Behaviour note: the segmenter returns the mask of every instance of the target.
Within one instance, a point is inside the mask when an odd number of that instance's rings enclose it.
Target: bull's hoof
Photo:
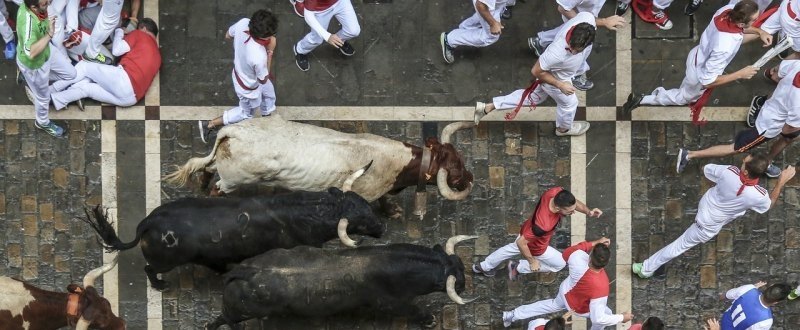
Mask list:
[[[436,318],[434,314],[430,314],[428,320],[423,321],[422,326],[422,327],[430,329],[436,327],[437,323]]]
[[[151,287],[156,290],[161,292],[165,292],[170,290],[171,289],[171,285],[167,282],[162,280],[157,281],[159,282],[151,282]]]
[[[401,206],[396,204],[393,204],[383,210],[385,214],[388,218],[393,219],[400,219],[403,215],[403,210]]]

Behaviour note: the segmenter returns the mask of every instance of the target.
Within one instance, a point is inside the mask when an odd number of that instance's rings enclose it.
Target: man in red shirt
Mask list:
[[[55,82],[52,87],[51,99],[56,109],[63,109],[67,104],[87,97],[102,102],[124,107],[131,106],[143,99],[161,65],[161,57],[157,42],[158,27],[152,19],[144,18],[137,23],[137,29],[127,34],[121,29],[116,28],[112,48],[113,55],[121,59],[118,66],[104,65],[83,60],[76,65],[77,77],[72,80]]]
[[[601,330],[614,325],[630,321],[634,316],[630,313],[614,314],[607,305],[610,284],[604,268],[610,259],[610,239],[604,237],[594,241],[585,241],[572,246],[564,251],[562,256],[569,266],[569,275],[560,285],[556,298],[543,300],[530,304],[520,306],[511,311],[504,311],[502,315],[504,326],[508,327],[515,321],[531,318],[536,316],[568,310],[575,315],[591,319],[592,326],[590,330]]]
[[[522,254],[525,260],[510,261],[508,265],[510,279],[514,281],[519,273],[544,272],[556,272],[564,268],[566,264],[559,251],[549,245],[551,238],[562,218],[570,215],[577,211],[585,214],[590,217],[599,217],[604,213],[596,208],[590,210],[583,202],[576,200],[573,194],[561,187],[555,187],[548,190],[542,195],[531,216],[523,223],[519,234],[514,242],[500,248],[488,256],[483,262],[473,265],[473,273],[491,277],[495,275],[495,268],[504,261]]]

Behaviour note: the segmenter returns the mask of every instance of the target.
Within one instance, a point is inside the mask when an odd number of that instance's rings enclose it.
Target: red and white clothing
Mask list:
[[[558,5],[567,10],[574,10],[578,13],[586,12],[591,13],[594,17],[598,17],[600,11],[606,0],[557,0]],[[555,28],[537,33],[539,39],[539,43],[544,47],[548,47],[556,38],[563,25],[563,24]],[[567,17],[562,15],[562,19],[565,23],[569,20]]]
[[[781,133],[784,124],[794,127],[800,128],[800,60],[785,60],[780,63],[778,71],[778,76],[781,80],[771,96],[764,104],[756,120],[755,126],[757,131],[766,138],[773,138],[777,136]]]
[[[56,18],[55,28],[52,39],[53,40],[52,44],[56,46],[60,51],[65,52],[65,48],[61,42],[68,36],[68,32],[78,30],[78,24],[79,0],[52,0],[48,8],[48,15],[51,19]]]
[[[761,214],[770,210],[771,202],[767,190],[757,184],[758,180],[748,179],[741,175],[738,167],[730,165],[707,164],[704,168],[705,177],[717,184],[707,191],[700,201],[695,221],[680,237],[644,261],[642,271],[643,275],[650,276],[661,266],[695,246],[706,242],[717,235],[724,226],[744,214],[749,209]]]
[[[361,31],[357,16],[350,0],[304,0],[305,5],[304,18],[311,29],[309,33],[295,45],[295,51],[299,54],[308,54],[321,44],[329,39],[331,35],[327,30],[331,20],[334,16],[343,28],[335,33],[343,42],[357,37]]]
[[[777,11],[770,16],[761,26],[761,29],[770,34],[774,34],[780,31],[787,37],[792,38],[793,44],[792,48],[796,51],[800,51],[800,15],[800,4],[798,4],[798,0],[783,0],[780,5]]]
[[[252,118],[254,109],[261,108],[264,115],[269,114],[275,110],[275,97],[274,87],[269,79],[269,58],[267,41],[256,41],[249,33],[249,18],[243,18],[229,28],[227,34],[233,37],[234,59],[234,67],[231,73],[234,89],[239,99],[239,105],[224,112],[223,116],[223,124],[227,125]]]
[[[634,324],[627,330],[641,330],[642,328],[642,324],[640,323],[638,324]]]
[[[77,74],[75,79],[68,81],[60,81],[53,84],[51,97],[56,109],[61,109],[70,103],[86,97],[102,102],[124,107],[131,106],[143,98],[159,70],[162,61],[157,42],[153,36],[140,30],[135,30],[125,35],[121,29],[116,29],[112,53],[121,58],[118,66],[105,65],[81,60],[75,67]]]
[[[517,244],[518,240],[523,236],[528,242],[528,247],[533,257],[540,262],[539,272],[556,272],[564,268],[566,264],[559,251],[549,245],[552,236],[561,219],[561,215],[550,211],[549,206],[555,195],[562,191],[563,187],[555,187],[546,191],[541,197],[532,215],[522,225],[520,232],[515,241],[504,246],[491,253],[484,261],[480,263],[481,269],[488,270],[495,269],[501,262],[519,256],[521,252]],[[530,264],[526,259],[520,259],[516,269],[521,273],[531,273]]]
[[[573,27],[581,23],[587,23],[596,28],[595,16],[587,12],[582,12],[563,24],[555,40],[537,60],[542,70],[550,72],[560,81],[571,82],[573,77],[580,75],[589,70],[587,61],[592,49],[592,45],[588,46],[581,52],[573,55],[569,49],[568,36]],[[530,97],[524,99],[522,105],[529,106],[543,103],[548,97],[552,97],[557,103],[556,117],[556,124],[557,128],[571,129],[572,125],[579,102],[576,94],[566,95],[556,87],[542,82],[531,92]],[[524,93],[523,88],[506,95],[493,98],[493,103],[496,109],[506,110],[515,108],[519,103]]]
[[[458,28],[447,33],[447,41],[450,46],[454,48],[460,46],[483,47],[489,46],[499,40],[500,34],[495,35],[491,33],[489,23],[482,18],[476,9],[475,13],[460,23]],[[477,7],[477,2],[481,2],[487,6],[492,16],[495,21],[501,21],[500,17],[505,9],[506,5],[506,0],[473,0],[473,7]]]
[[[533,320],[529,322],[527,330],[544,330],[546,323],[550,320],[542,318],[538,318]]]
[[[589,267],[590,253],[593,247],[591,242],[585,241],[572,246],[564,251],[562,256],[569,266],[569,277],[562,281],[557,296],[553,299],[549,299],[518,307],[512,311],[512,322],[537,316],[567,310],[571,311],[578,316],[589,318],[592,324],[591,330],[600,330],[606,327],[622,323],[623,315],[614,313],[606,306],[609,292],[609,282],[608,277],[604,269],[594,270]]]
[[[715,14],[711,22],[701,36],[699,44],[690,51],[686,63],[686,75],[679,88],[667,90],[662,87],[656,88],[651,94],[644,97],[641,104],[656,105],[686,105],[699,99],[705,90],[704,86],[711,84],[719,77],[738,52],[743,40],[743,30],[727,19],[727,14],[734,6],[726,5],[719,9]]]
[[[86,53],[89,57],[93,58],[97,56],[103,43],[120,24],[121,14],[124,0],[103,0],[101,10],[96,23],[93,28],[86,51]]]

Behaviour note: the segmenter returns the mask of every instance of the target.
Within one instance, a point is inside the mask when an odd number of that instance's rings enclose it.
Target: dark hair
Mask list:
[[[578,24],[573,27],[571,33],[569,41],[569,45],[571,49],[584,49],[593,43],[596,33],[595,27],[590,24],[584,22]]]
[[[662,320],[657,317],[649,317],[643,322],[641,330],[664,330],[665,326]]]
[[[604,244],[596,244],[593,248],[591,252],[590,259],[591,265],[595,268],[604,268],[608,264],[610,257],[610,251],[609,247]]]
[[[158,27],[154,20],[153,20],[149,18],[143,18],[138,22],[137,26],[137,30],[143,27],[148,31],[151,32],[154,36],[158,37]]]
[[[766,171],[770,163],[770,162],[766,155],[762,153],[757,153],[753,154],[750,154],[750,161],[744,164],[745,169],[748,173],[748,178],[754,179],[762,176]]]
[[[248,25],[251,36],[258,38],[267,38],[275,35],[277,31],[278,23],[277,17],[267,10],[262,9],[256,11],[252,16]]]
[[[566,323],[564,318],[560,316],[550,319],[544,326],[544,330],[564,330],[565,328]]]
[[[748,23],[753,15],[759,12],[758,5],[754,1],[750,0],[742,0],[736,4],[732,10],[728,13],[728,17],[731,22],[736,23]]]
[[[24,3],[26,8],[30,8],[32,6],[38,6],[40,1],[38,0],[24,0]]]
[[[554,204],[558,207],[568,207],[572,206],[576,204],[576,200],[573,194],[567,190],[564,189],[557,193],[554,198]]]
[[[788,294],[791,292],[792,288],[789,284],[785,283],[777,283],[771,285],[764,291],[762,295],[765,303],[769,304],[773,304],[781,301],[787,299]]]

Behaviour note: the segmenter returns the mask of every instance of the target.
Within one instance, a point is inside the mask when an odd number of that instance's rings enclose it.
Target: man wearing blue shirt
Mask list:
[[[771,308],[781,301],[786,299],[792,288],[787,283],[779,283],[773,284],[768,287],[762,292],[758,289],[767,284],[764,282],[759,282],[754,285],[749,284],[729,290],[726,294],[726,298],[733,301],[732,305],[724,312],[720,321],[721,330],[766,330],[770,329],[773,322]]]

